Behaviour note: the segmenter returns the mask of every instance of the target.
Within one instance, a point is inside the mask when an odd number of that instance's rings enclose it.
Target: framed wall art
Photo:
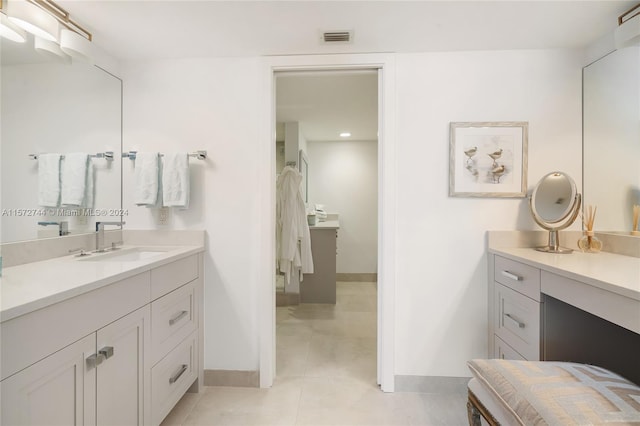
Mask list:
[[[450,166],[449,195],[456,197],[525,197],[527,189],[527,158],[528,136],[528,122],[450,122]]]

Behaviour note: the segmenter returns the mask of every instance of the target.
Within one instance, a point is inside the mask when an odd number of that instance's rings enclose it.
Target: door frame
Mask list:
[[[258,190],[260,195],[258,209],[261,213],[258,227],[260,260],[255,279],[258,288],[257,309],[260,387],[270,387],[275,377],[276,350],[275,319],[275,209],[276,201],[275,162],[276,106],[275,73],[285,71],[310,71],[378,69],[378,269],[377,380],[384,392],[394,392],[395,311],[396,177],[395,118],[395,56],[391,54],[345,54],[341,55],[300,55],[264,57],[260,72],[262,92],[260,139],[258,173]]]

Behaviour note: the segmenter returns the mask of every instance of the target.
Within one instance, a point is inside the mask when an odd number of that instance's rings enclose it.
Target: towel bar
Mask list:
[[[187,156],[196,158],[199,160],[205,160],[207,157],[207,151],[205,150],[200,150],[193,152],[187,154],[189,155]],[[129,158],[130,160],[134,160],[136,159],[136,155],[138,151],[130,151],[126,152],[123,152],[122,155],[123,158]],[[163,156],[162,152],[161,154],[160,152],[159,156]]]
[[[112,161],[114,157],[114,155],[113,151],[104,151],[106,152],[102,152],[94,154],[89,154],[89,157],[94,158],[104,158],[107,160]],[[40,154],[28,154],[29,158],[33,160],[37,160],[39,155]],[[60,159],[64,159],[64,155],[61,155]]]

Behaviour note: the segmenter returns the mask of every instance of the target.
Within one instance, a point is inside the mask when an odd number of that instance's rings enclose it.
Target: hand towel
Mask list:
[[[86,153],[71,153],[66,155],[62,164],[61,181],[61,204],[67,206],[82,207],[85,200],[87,181],[87,168],[90,156]]]
[[[61,155],[53,153],[38,154],[38,204],[43,207],[56,207],[59,205],[60,193],[60,167]]]
[[[156,205],[158,199],[159,183],[159,154],[156,152],[138,152],[136,155],[134,176],[135,180],[134,197],[135,204],[139,206],[152,206]]]
[[[190,183],[188,153],[168,153],[164,155],[162,175],[162,184],[163,206],[172,207],[188,208],[189,202]]]
[[[93,162],[89,159],[87,166],[86,184],[84,201],[83,202],[82,207],[88,209],[93,209],[94,205],[95,183],[95,168]]]

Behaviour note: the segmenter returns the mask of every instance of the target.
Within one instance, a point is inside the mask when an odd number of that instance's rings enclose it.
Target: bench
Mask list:
[[[639,386],[608,370],[596,366],[566,362],[505,360],[501,359],[485,360],[477,359],[467,362],[473,376],[468,386],[468,399],[467,406],[470,426],[479,426],[483,424],[496,425],[604,425],[608,424],[623,425],[640,425],[640,390]]]

